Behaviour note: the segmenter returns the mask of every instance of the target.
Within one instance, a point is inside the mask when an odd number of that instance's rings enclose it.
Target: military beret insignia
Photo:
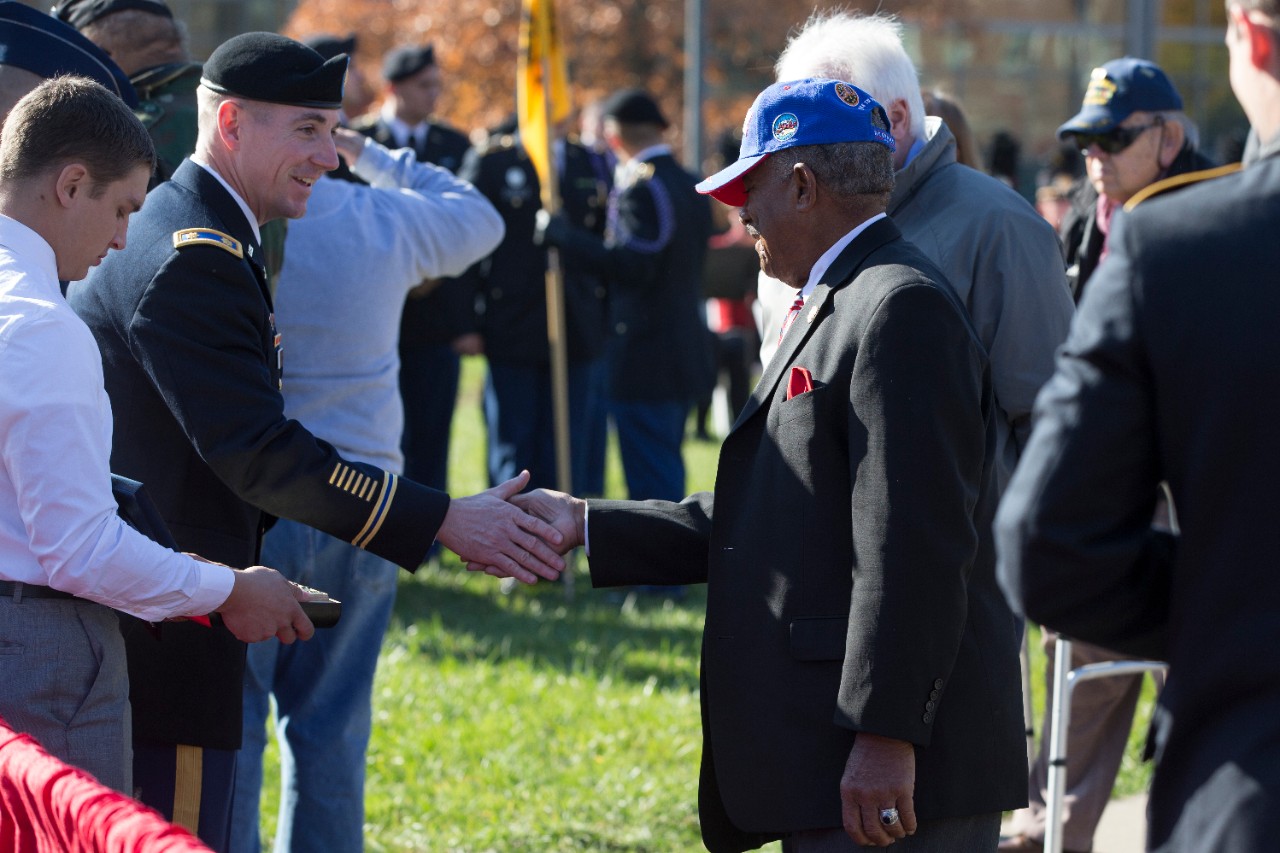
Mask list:
[[[187,228],[173,233],[173,248],[181,248],[194,245],[213,245],[221,248],[240,258],[244,257],[243,247],[241,243],[225,233],[213,229]]]

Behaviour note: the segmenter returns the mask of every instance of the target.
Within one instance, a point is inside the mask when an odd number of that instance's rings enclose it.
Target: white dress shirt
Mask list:
[[[0,215],[0,442],[0,579],[51,587],[154,622],[168,617],[207,614],[226,601],[235,578],[228,568],[207,564],[162,547],[120,520],[110,486],[111,409],[104,387],[101,357],[91,333],[61,295],[53,249],[39,234],[12,218]]]

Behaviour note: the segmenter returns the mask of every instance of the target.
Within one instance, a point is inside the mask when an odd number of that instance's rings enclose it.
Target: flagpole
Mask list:
[[[551,368],[557,478],[559,491],[573,494],[569,420],[567,338],[565,311],[564,281],[559,252],[555,246],[547,246],[546,292],[548,335]],[[550,216],[558,213],[560,206],[557,165],[554,153],[554,133],[551,98],[545,98],[544,111],[546,118],[548,162],[547,167],[549,187],[543,191],[544,206]],[[574,571],[571,561],[563,576],[566,596],[572,598],[574,594]],[[550,62],[545,50],[541,59],[543,80],[550,80]]]
[[[567,116],[569,109],[566,67],[559,46],[554,0],[524,0],[519,64],[517,82],[521,136],[525,151],[533,162],[540,182],[542,207],[550,217],[556,215],[561,207],[555,150],[555,123]],[[573,492],[569,418],[569,399],[564,277],[558,248],[546,247],[545,295],[552,395],[557,488],[567,493]],[[571,560],[563,578],[566,596],[572,599],[574,591],[574,572]]]

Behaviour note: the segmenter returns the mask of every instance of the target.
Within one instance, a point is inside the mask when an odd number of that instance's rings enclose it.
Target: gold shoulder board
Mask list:
[[[244,258],[243,247],[241,243],[225,233],[213,229],[190,228],[173,232],[173,248],[181,248],[194,245],[214,245],[224,249],[239,258]]]
[[[1155,182],[1141,189],[1124,204],[1124,211],[1130,211],[1144,201],[1159,195],[1200,182],[1213,179],[1235,173],[1242,168],[1242,163],[1231,163],[1223,166],[1176,175]]]

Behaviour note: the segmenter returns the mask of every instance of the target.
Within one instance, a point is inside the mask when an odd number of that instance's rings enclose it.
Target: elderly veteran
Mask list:
[[[960,303],[939,272],[884,214],[894,185],[893,140],[885,110],[860,89],[839,80],[809,79],[775,84],[760,95],[746,118],[740,159],[698,187],[735,207],[757,244],[762,270],[790,286],[795,301],[778,350],[722,447],[714,491],[678,502],[581,501],[552,491],[519,496],[514,500],[557,525],[569,544],[587,544],[593,585],[707,583],[701,695],[704,742],[699,803],[703,840],[710,851],[743,851],[780,837],[787,852],[846,851],[868,844],[912,851],[993,851],[1003,810],[1024,804],[1026,763],[1019,684],[1017,624],[996,586],[990,524],[996,498],[995,410],[988,361]]]
[[[347,58],[325,59],[313,50],[274,33],[249,33],[225,42],[208,58],[200,86],[199,145],[169,181],[152,191],[128,247],[112,256],[84,283],[71,288],[70,301],[97,337],[114,412],[113,470],[147,483],[180,546],[236,567],[254,563],[262,534],[276,515],[306,523],[413,571],[434,539],[465,557],[497,561],[501,573],[526,582],[556,578],[564,563],[538,537],[558,538],[556,532],[501,500],[523,487],[528,475],[459,501],[371,464],[349,460],[284,413],[281,385],[284,351],[260,258],[259,227],[272,219],[303,215],[315,181],[338,164],[331,132],[336,127]],[[159,636],[134,622],[126,630],[135,717],[135,777],[143,799],[220,849],[226,844],[235,753],[240,745],[245,646],[226,632],[165,625]]]

